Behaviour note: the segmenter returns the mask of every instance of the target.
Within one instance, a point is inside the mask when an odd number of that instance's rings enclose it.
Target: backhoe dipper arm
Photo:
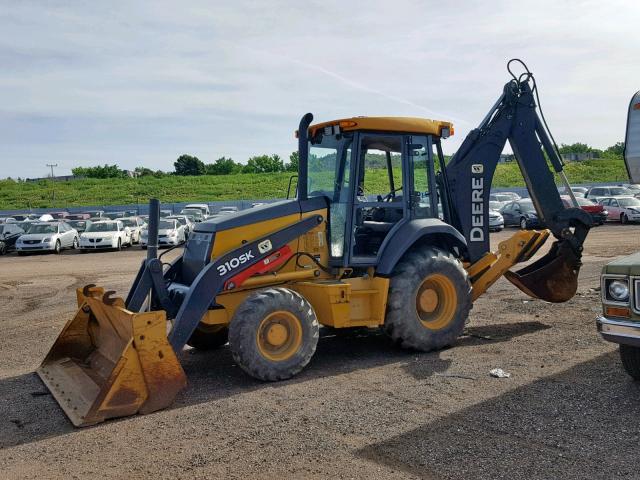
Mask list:
[[[507,278],[528,294],[551,301],[565,301],[575,293],[582,246],[591,224],[590,215],[579,208],[564,208],[544,152],[555,171],[563,176],[563,166],[536,112],[536,103],[529,82],[531,75],[527,74],[522,82],[515,79],[505,85],[502,95],[477,129],[470,132],[446,168],[448,185],[447,192],[452,209],[451,218],[454,227],[464,234],[468,244],[467,260],[473,264],[490,252],[489,233],[489,192],[496,167],[505,144],[509,141],[541,223],[547,227],[558,241],[554,245],[550,254],[529,267],[528,271],[515,274],[508,271]],[[551,268],[564,268],[564,275],[553,275]],[[534,273],[529,278],[530,282],[523,281],[523,275]],[[566,287],[560,288],[559,283],[566,283]],[[565,291],[554,294],[553,289]]]

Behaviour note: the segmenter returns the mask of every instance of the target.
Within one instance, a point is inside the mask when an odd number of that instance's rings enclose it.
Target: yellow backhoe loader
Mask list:
[[[451,345],[462,332],[473,302],[503,275],[527,294],[552,302],[565,302],[575,294],[582,247],[592,219],[579,208],[565,209],[556,188],[553,171],[566,181],[561,160],[546,126],[536,112],[536,82],[528,71],[506,83],[502,94],[478,128],[471,131],[453,158],[447,163],[440,144],[454,133],[452,123],[418,118],[355,117],[314,124],[310,113],[303,116],[298,129],[299,167],[296,198],[265,205],[200,223],[189,237],[183,254],[167,266],[157,257],[159,202],[151,200],[148,253],[125,300],[93,284],[77,291],[78,313],[68,322],[37,372],[75,426],[91,425],[109,418],[154,411],[168,406],[187,382],[178,358],[186,344],[201,350],[228,345],[236,362],[247,374],[264,381],[287,380],[307,366],[315,351],[321,325],[335,328],[380,327],[400,346],[425,352]],[[544,231],[520,231],[490,252],[488,193],[499,156],[508,140],[511,144]],[[510,271],[514,265],[529,260],[551,235],[556,239],[548,254],[518,272]]]

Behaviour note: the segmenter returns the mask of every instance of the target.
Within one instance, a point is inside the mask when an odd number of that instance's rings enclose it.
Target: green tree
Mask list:
[[[212,164],[207,164],[205,167],[206,174],[211,175],[227,175],[235,173],[239,173],[242,169],[242,165],[239,164],[234,161],[231,158],[221,157]]]
[[[175,174],[182,176],[192,176],[203,175],[205,172],[205,164],[201,160],[194,156],[183,154],[174,162]]]
[[[286,171],[291,172],[298,172],[299,166],[299,151],[295,151],[290,154],[289,159],[289,163],[285,165],[285,167]]]
[[[612,146],[611,146],[604,150],[604,152],[605,156],[610,157],[617,157],[621,158],[622,157],[624,153],[625,143],[623,142],[617,142],[617,143]]]
[[[73,176],[102,179],[109,178],[122,178],[126,177],[126,173],[116,165],[111,165],[105,164],[104,166],[86,167],[77,167],[72,169]]]
[[[251,157],[243,169],[243,173],[260,173],[279,172],[284,171],[284,165],[280,156],[276,154],[270,156],[266,155]]]
[[[577,142],[573,144],[562,144],[559,148],[560,153],[566,154],[569,153],[589,153],[593,151],[591,147],[583,143]]]

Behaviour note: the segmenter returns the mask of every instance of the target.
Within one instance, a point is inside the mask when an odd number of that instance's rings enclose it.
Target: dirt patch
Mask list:
[[[399,350],[380,332],[361,330],[336,335],[324,331],[315,356],[308,368],[289,382],[261,383],[247,377],[235,364],[227,347],[213,352],[185,351],[179,356],[190,382],[172,408],[149,415],[112,421],[86,429],[74,429],[33,372],[75,308],[75,289],[89,282],[104,285],[125,295],[145,253],[137,249],[86,255],[75,254],[1,257],[0,314],[0,468],[2,478],[280,478],[425,478],[429,479],[496,478],[637,478],[636,448],[640,435],[637,425],[640,388],[623,373],[614,345],[602,341],[595,332],[594,317],[600,310],[598,286],[600,269],[611,257],[640,250],[640,226],[609,225],[594,229],[588,238],[577,297],[564,304],[554,305],[527,297],[503,279],[475,304],[467,329],[454,348],[428,354]],[[494,367],[511,373],[511,378],[499,379],[488,376]],[[494,246],[514,230],[493,234]]]

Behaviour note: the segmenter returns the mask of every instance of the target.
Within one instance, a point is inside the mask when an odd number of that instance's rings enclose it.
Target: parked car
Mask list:
[[[622,223],[635,222],[640,221],[640,199],[630,196],[625,196],[623,197],[614,197],[602,198],[599,203],[609,212],[608,217],[609,221],[619,221]]]
[[[618,186],[620,186],[629,190],[633,193],[634,197],[640,194],[640,184],[622,184]]]
[[[49,212],[50,215],[56,220],[63,220],[67,218],[69,214],[69,212],[63,211],[59,211],[57,212]]]
[[[494,211],[499,212],[500,210],[506,203],[500,202],[502,201],[489,200],[489,209]]]
[[[18,223],[8,223],[6,224],[0,225],[0,255],[3,255],[14,249],[16,242],[20,236],[24,233],[24,230],[18,226]]]
[[[0,217],[0,224],[11,223],[16,223],[18,220],[16,218],[12,217]]]
[[[91,224],[80,237],[80,249],[81,253],[85,253],[91,250],[106,249],[111,249],[120,250],[125,246],[131,246],[132,242],[129,228],[124,226],[122,220],[104,220],[91,223]]]
[[[186,240],[195,227],[194,223],[185,215],[172,215],[174,216],[166,217],[166,220],[174,219],[178,221],[184,227],[185,235]]]
[[[500,208],[508,203],[512,201],[514,201],[515,200],[508,195],[506,195],[499,193],[501,194],[490,194],[489,199],[490,202],[498,202],[501,204]]]
[[[232,214],[238,212],[238,207],[234,206],[224,206],[219,209],[218,214],[221,215],[227,215]]]
[[[186,241],[185,232],[185,228],[175,219],[162,218],[159,223],[158,242],[159,246],[164,245],[175,246],[183,243]],[[142,229],[140,243],[143,249],[147,249],[148,239],[148,228]]]
[[[210,210],[208,204],[189,204],[184,207],[184,209],[196,209],[200,210],[202,214],[203,220],[205,220],[211,215]]]
[[[73,214],[69,214],[66,218],[67,221],[72,220],[86,220],[91,218],[91,216],[87,213],[75,213]]]
[[[576,200],[581,208],[591,215],[592,219],[594,225],[602,225],[607,221],[608,213],[604,206],[586,198],[576,196]],[[574,206],[571,198],[567,195],[561,195],[561,200],[566,208],[571,208]]]
[[[571,190],[574,194],[574,196],[579,197],[585,197],[586,193],[588,192],[588,188],[584,187],[577,187],[571,186]],[[565,195],[568,194],[566,187],[560,187],[562,188],[558,188],[558,190],[561,195]]]
[[[503,206],[500,212],[504,219],[504,226],[518,226],[523,229],[527,229],[536,228],[541,226],[534,205],[530,199],[522,199],[522,200],[511,202]]]
[[[146,225],[145,221],[141,218],[136,216],[128,217],[120,219],[126,228],[127,226],[130,230],[132,243],[136,243],[136,244],[140,242],[140,237],[142,228]]]
[[[27,220],[25,221],[17,222],[13,225],[16,225],[25,232],[27,231],[30,225],[37,222],[37,220]]]
[[[201,222],[205,220],[205,218],[201,210],[197,208],[185,208],[181,210],[180,214],[183,215],[188,215],[193,216],[196,222]]]
[[[37,222],[30,225],[28,230],[17,239],[15,247],[19,255],[24,255],[31,252],[38,251],[47,251],[59,254],[64,248],[77,248],[79,235],[77,231],[65,222],[56,221],[52,222]]]
[[[88,226],[92,224],[92,220],[68,220],[67,223],[77,230],[76,231],[80,234],[84,232]]]
[[[40,216],[36,214],[15,214],[11,216],[18,222],[30,221],[37,220]]]
[[[590,199],[594,200],[598,202],[602,198],[608,197],[625,196],[633,196],[633,192],[623,187],[614,186],[612,187],[591,187],[585,196]]]
[[[489,210],[489,231],[499,231],[503,230],[504,226],[504,219],[500,212],[493,210]]]
[[[105,221],[107,219],[113,220],[120,219],[126,217],[125,212],[121,211],[112,211],[110,212],[105,212],[103,216],[105,217]]]
[[[104,213],[106,213],[102,210],[88,210],[90,211],[81,212],[88,215],[88,218],[93,219],[101,219],[104,217]]]
[[[54,217],[52,215],[48,214],[42,214],[38,219],[39,222],[51,222],[55,221]]]

